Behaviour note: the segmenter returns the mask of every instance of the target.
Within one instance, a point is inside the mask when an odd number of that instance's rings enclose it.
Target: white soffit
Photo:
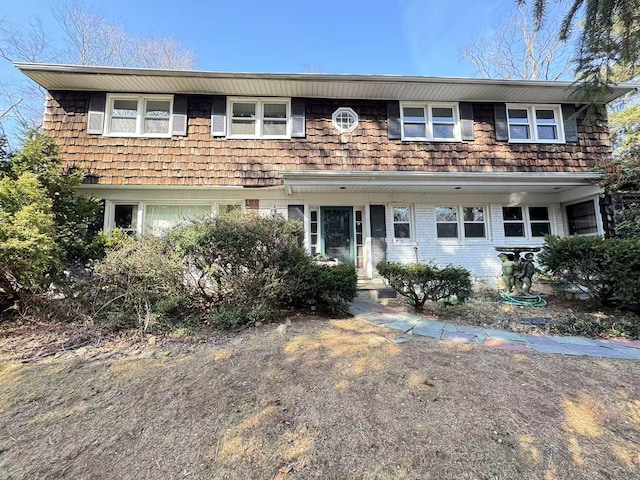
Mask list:
[[[550,103],[573,102],[574,85],[570,82],[555,82],[402,76],[382,75],[238,73],[81,66],[23,63],[15,63],[16,67],[35,82],[50,91],[63,90],[98,91],[118,92],[214,94],[248,96],[272,96],[388,100],[417,100]],[[636,84],[619,84],[603,99],[608,102],[638,88]]]
[[[555,194],[576,189],[581,189],[596,192],[601,189],[594,183],[602,176],[596,173],[466,173],[414,172],[356,172],[304,171],[281,171],[287,193],[420,193],[424,194],[439,193],[472,194],[481,193],[548,193]]]

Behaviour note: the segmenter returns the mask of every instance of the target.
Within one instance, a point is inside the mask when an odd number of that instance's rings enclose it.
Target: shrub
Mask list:
[[[77,193],[77,188],[82,182],[85,173],[79,170],[63,172],[60,151],[55,139],[35,131],[27,134],[26,140],[19,151],[8,160],[5,176],[15,179],[26,173],[35,175],[39,182],[43,194],[49,199],[55,227],[52,236],[59,249],[62,262],[66,264],[78,262],[83,263],[90,259],[94,248],[92,244],[94,237],[92,227],[101,208],[99,201],[94,198],[82,196]]]
[[[632,203],[626,209],[617,211],[615,215],[615,230],[617,236],[628,238],[640,238],[640,209],[636,203]]]
[[[447,299],[453,296],[457,297],[458,301],[463,302],[471,295],[471,287],[470,272],[464,268],[451,266],[440,268],[432,264],[403,264],[392,262],[382,262],[377,265],[378,271],[395,291],[406,298],[413,307],[419,310],[423,309],[427,300],[436,301]]]
[[[615,338],[620,337],[630,339],[640,339],[640,318],[627,311],[627,314],[601,318],[597,317],[574,319],[560,322],[551,326],[551,332],[556,334],[567,335],[574,335],[597,338]]]
[[[93,309],[88,312],[95,320],[106,322],[115,327],[135,327],[147,330],[156,325],[169,325],[181,320],[192,311],[190,294],[185,285],[185,267],[181,258],[161,239],[149,237],[140,239],[130,238],[125,241],[120,241],[114,249],[108,251],[104,259],[96,263],[93,275],[88,283],[89,293],[84,299],[85,303],[93,296]]]
[[[300,223],[276,217],[266,218],[255,214],[231,213],[178,228],[169,234],[170,242],[180,254],[184,255],[193,284],[210,310],[210,321],[216,325],[231,328],[274,320],[279,317],[281,309],[293,307],[313,308],[333,315],[346,313],[349,303],[355,297],[357,277],[354,266],[323,267],[315,264],[303,247],[303,229]]]
[[[638,308],[640,296],[640,239],[606,239],[598,237],[547,237],[542,251],[538,256],[538,261],[547,272],[561,275],[565,282],[581,290],[599,305],[634,309]]]
[[[234,327],[239,325],[272,320],[292,296],[288,289],[289,284],[288,275],[292,267],[308,257],[303,247],[303,232],[301,224],[277,217],[265,218],[255,214],[234,213],[203,220],[178,228],[170,233],[170,242],[185,259],[194,285],[203,299],[212,309],[212,322],[220,325]]]
[[[37,177],[31,173],[24,173],[15,179],[8,177],[0,177],[0,311],[12,306],[19,298],[21,294],[46,286],[51,280],[50,274],[58,270],[60,265],[60,252],[53,238],[54,226],[51,203],[44,193]]]
[[[333,316],[343,316],[347,314],[350,302],[355,298],[357,291],[357,273],[355,267],[349,264],[342,264],[331,266],[317,264],[309,258],[305,258],[291,269],[289,276],[289,291],[291,296],[288,300],[295,306],[315,309]]]
[[[224,302],[213,307],[209,315],[209,320],[212,326],[228,329],[235,329],[259,323],[264,323],[272,321],[281,316],[280,310],[267,303],[259,303],[243,304]]]

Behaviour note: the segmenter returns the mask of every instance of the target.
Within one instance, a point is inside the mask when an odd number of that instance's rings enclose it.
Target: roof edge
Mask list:
[[[354,181],[391,181],[395,182],[399,181],[418,182],[430,181],[434,183],[450,181],[507,181],[543,183],[591,183],[602,178],[603,174],[596,172],[419,172],[413,171],[409,172],[393,171],[388,172],[372,171],[331,171],[319,170],[315,171],[305,170],[282,170],[278,172],[287,184],[287,180],[298,181],[307,179],[326,182],[347,180]]]
[[[528,87],[570,88],[575,86],[577,82],[558,81],[516,80],[481,78],[454,77],[410,76],[383,74],[339,74],[317,73],[266,73],[236,72],[193,70],[177,70],[142,68],[98,66],[14,62],[14,66],[24,73],[33,72],[65,73],[70,74],[125,75],[204,78],[231,79],[272,79],[276,80],[331,81],[398,83],[434,83],[480,85],[506,85]],[[617,90],[631,90],[640,89],[640,84],[626,83],[620,83],[611,87]]]

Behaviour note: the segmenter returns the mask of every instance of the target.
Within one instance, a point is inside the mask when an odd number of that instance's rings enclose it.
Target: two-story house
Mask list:
[[[612,153],[605,112],[588,124],[573,101],[571,83],[390,76],[308,74],[251,74],[31,64],[16,64],[21,71],[48,91],[43,131],[58,139],[67,168],[83,168],[88,175],[84,190],[105,200],[104,228],[159,233],[182,220],[238,208],[283,215],[303,222],[310,253],[324,253],[355,264],[362,277],[372,277],[379,259],[408,262],[425,261],[466,266],[477,278],[499,275],[495,246],[540,246],[545,235],[602,234],[603,228],[598,201],[600,190],[593,167]],[[614,87],[605,102],[632,91],[634,84]]]

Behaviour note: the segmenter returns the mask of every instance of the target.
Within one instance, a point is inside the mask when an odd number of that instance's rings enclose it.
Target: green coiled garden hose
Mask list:
[[[528,299],[521,298],[523,297],[512,296],[505,292],[500,291],[500,299],[503,303],[511,305],[520,306],[529,306],[542,307],[547,306],[548,302],[539,295],[535,294],[530,294],[532,298]]]

